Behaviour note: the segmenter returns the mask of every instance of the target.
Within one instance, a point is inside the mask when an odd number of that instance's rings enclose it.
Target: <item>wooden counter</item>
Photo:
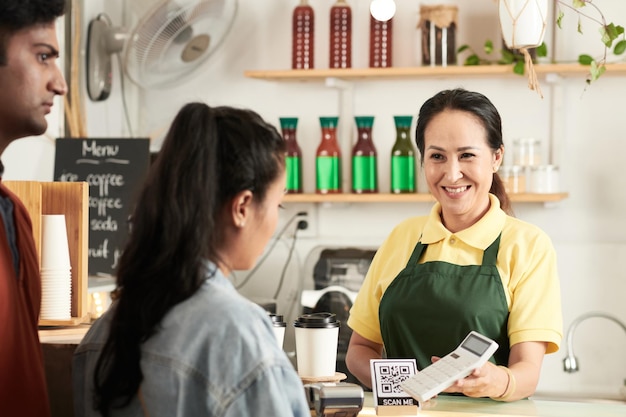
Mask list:
[[[626,402],[595,400],[586,400],[579,402],[571,402],[544,400],[523,400],[507,403],[494,401],[489,399],[479,399],[463,397],[445,396],[440,396],[430,401],[428,406],[423,408],[418,414],[419,417],[527,417],[626,417]],[[365,393],[365,408],[357,415],[362,416],[376,416],[371,393]]]

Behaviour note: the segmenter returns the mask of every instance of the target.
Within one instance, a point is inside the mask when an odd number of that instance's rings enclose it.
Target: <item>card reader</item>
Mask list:
[[[356,384],[343,382],[335,383],[310,383],[304,385],[305,393],[311,410],[315,410],[317,417],[356,417],[362,409],[364,401],[364,392],[361,386]]]

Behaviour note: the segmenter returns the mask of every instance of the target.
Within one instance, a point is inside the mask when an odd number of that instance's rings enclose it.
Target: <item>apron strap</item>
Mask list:
[[[501,237],[501,232],[491,245],[484,251],[482,265],[488,265],[495,266],[497,259]],[[424,250],[428,245],[421,244],[421,235],[415,247],[407,264],[407,266],[413,266],[417,264]]]
[[[421,241],[421,235],[416,245],[413,250],[410,258],[406,266],[408,267],[412,267],[418,264],[420,258],[424,250],[427,245],[422,244]]]
[[[496,262],[499,248],[501,237],[501,232],[496,239],[484,252],[482,265],[485,266],[487,265],[494,266],[496,265]]]

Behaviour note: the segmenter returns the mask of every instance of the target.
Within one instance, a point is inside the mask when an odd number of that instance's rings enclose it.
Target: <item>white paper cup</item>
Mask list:
[[[306,378],[315,378],[334,377],[336,370],[336,365],[338,338],[340,323],[336,318],[336,315],[331,313],[311,313],[313,314],[302,315],[294,322],[297,360],[297,371],[300,376]]]
[[[274,332],[278,345],[282,350],[283,346],[286,327],[286,323],[283,320],[283,315],[270,314],[270,319],[271,317]]]
[[[65,215],[42,215],[42,234],[41,257],[41,271],[66,270],[70,268],[70,262],[69,249],[66,225]]]
[[[71,273],[69,267],[62,270],[60,269],[52,271],[50,270],[41,272],[41,284],[42,292],[40,318],[48,320],[66,320],[71,318],[71,296],[72,292],[71,287]]]

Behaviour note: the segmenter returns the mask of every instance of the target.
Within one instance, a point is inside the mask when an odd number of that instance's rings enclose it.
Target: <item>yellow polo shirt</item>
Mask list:
[[[419,262],[442,261],[460,265],[481,265],[484,250],[502,233],[496,264],[506,296],[509,310],[508,333],[510,345],[527,341],[548,342],[547,354],[558,350],[562,337],[562,320],[560,290],[557,268],[556,253],[548,236],[538,227],[507,215],[500,207],[499,199],[490,193],[491,206],[486,215],[469,228],[456,233],[449,232],[440,221],[441,205],[436,203],[428,216],[412,217],[397,225],[378,250],[375,256],[350,313],[348,324],[352,329],[367,339],[382,344],[378,313],[381,298],[389,285],[406,265],[419,239],[428,246]]]

